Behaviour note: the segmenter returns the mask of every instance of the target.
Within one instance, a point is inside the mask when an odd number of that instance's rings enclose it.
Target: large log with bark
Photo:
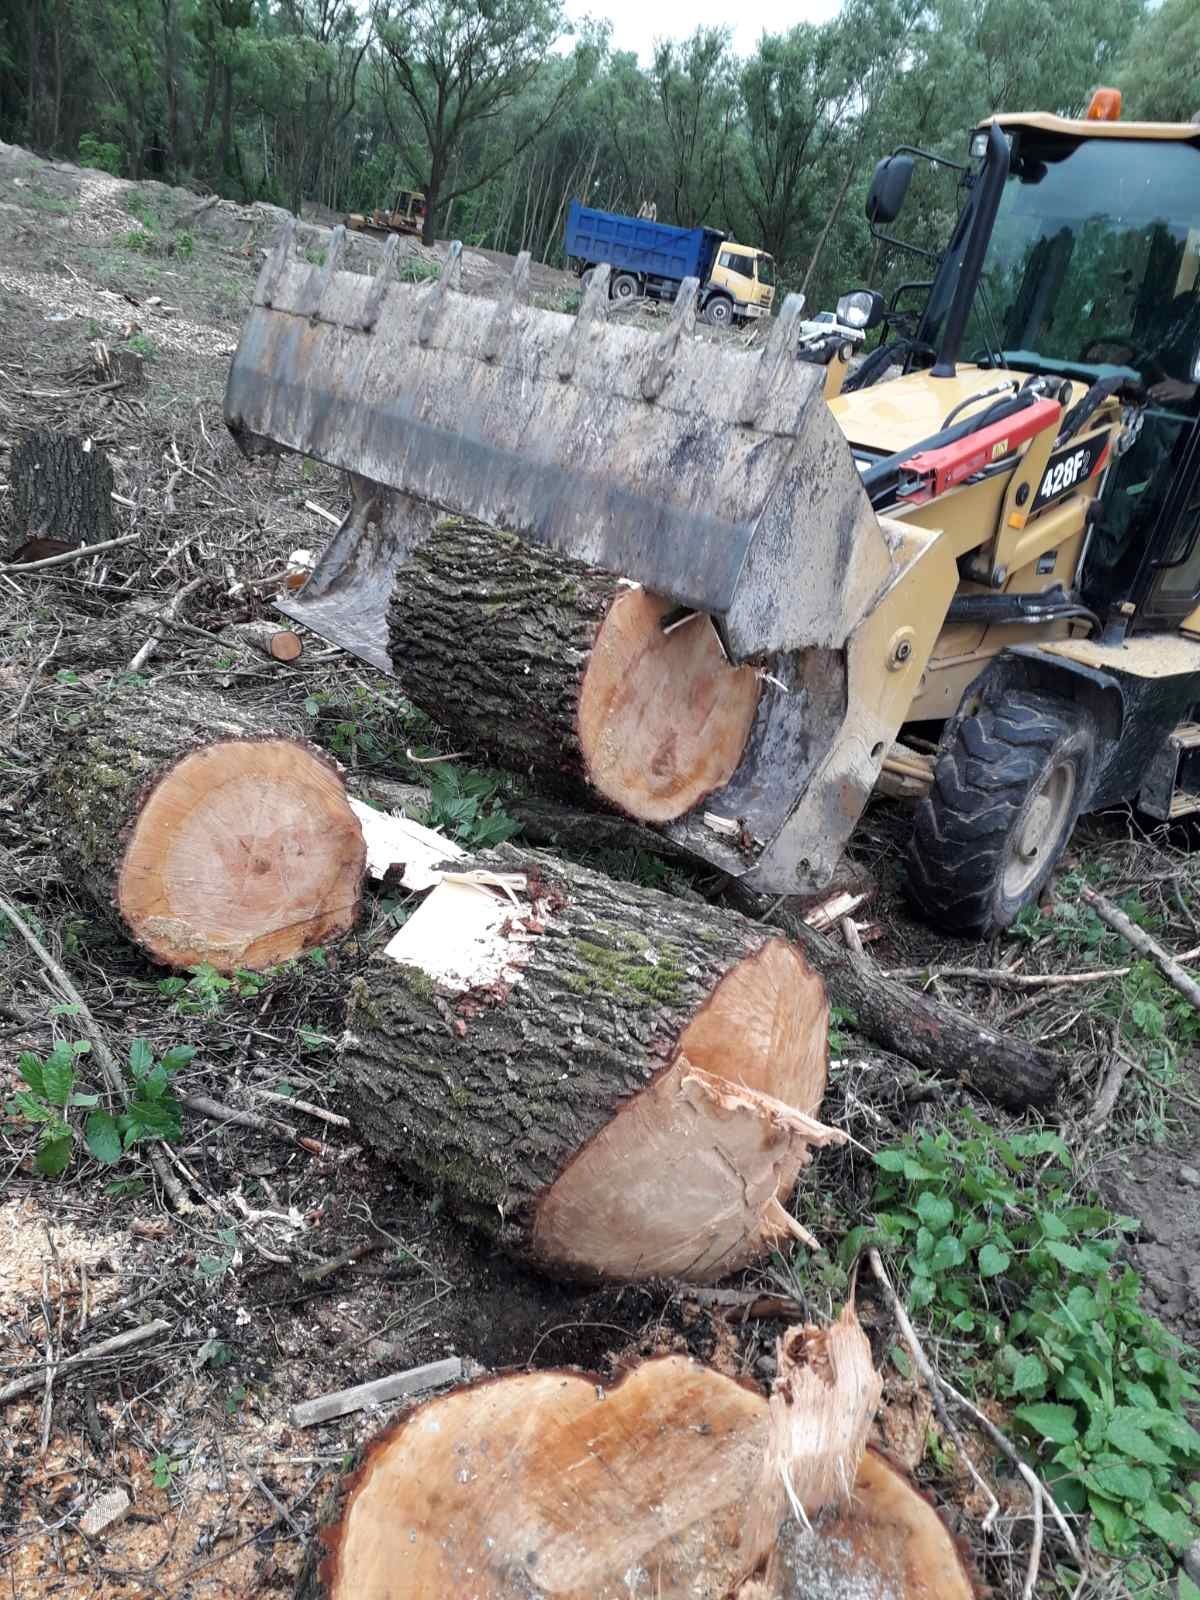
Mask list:
[[[710,620],[701,614],[674,617],[669,603],[618,577],[486,528],[455,522],[445,524],[399,568],[389,613],[391,660],[409,698],[449,731],[455,743],[468,744],[514,772],[529,775],[556,792],[600,799],[642,821],[661,822],[681,817],[729,780],[739,763],[752,727],[761,686],[753,668],[730,665]]]
[[[221,971],[271,966],[347,932],[357,919],[365,859],[363,834],[333,762],[302,738],[287,720],[256,713],[187,690],[112,686],[94,698],[78,725],[61,729],[52,754],[44,799],[63,870],[156,961],[179,968],[205,963]]]
[[[355,985],[339,1065],[342,1104],[363,1137],[423,1185],[443,1192],[451,1208],[519,1256],[581,1278],[712,1280],[748,1263],[788,1237],[804,1234],[783,1207],[813,1149],[844,1137],[816,1121],[827,1072],[827,1008],[823,984],[795,944],[734,914],[607,878],[547,856],[507,848],[458,862]]]
[[[53,540],[69,547],[112,539],[112,468],[103,449],[89,440],[61,433],[37,433],[14,448],[10,473],[12,485],[12,526],[18,541]]]
[[[796,896],[773,902],[731,881],[724,886],[729,900],[753,920],[763,917],[802,947],[809,964],[822,975],[833,1001],[854,1016],[855,1032],[939,1078],[960,1084],[997,1103],[1017,1110],[1053,1102],[1066,1059],[1026,1039],[997,1031],[967,1013],[888,976],[876,963],[823,936],[803,920],[809,903]],[[640,828],[625,817],[603,817],[544,800],[526,798],[512,807],[529,842],[585,856],[599,848],[673,856],[667,837]]]
[[[952,1541],[927,1502],[883,1458],[863,1450],[880,1391],[866,1340],[850,1307],[829,1328],[792,1328],[780,1342],[779,1379],[769,1401],[758,1389],[675,1355],[637,1365],[613,1387],[573,1371],[528,1372],[480,1383],[427,1402],[371,1444],[361,1468],[328,1507],[322,1537],[300,1578],[298,1600],[450,1600],[631,1600],[801,1600],[969,1600],[975,1591]],[[787,1530],[785,1520],[798,1505],[812,1528],[799,1536]]]

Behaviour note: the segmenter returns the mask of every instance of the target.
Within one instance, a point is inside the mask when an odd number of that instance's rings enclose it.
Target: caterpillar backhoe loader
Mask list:
[[[397,567],[430,531],[429,505],[491,524],[623,576],[712,620],[729,660],[759,666],[765,686],[736,772],[688,814],[660,826],[680,845],[764,892],[808,892],[825,886],[868,799],[881,786],[917,796],[907,875],[916,907],[953,930],[1004,927],[1041,891],[1081,812],[1123,801],[1165,820],[1200,808],[1200,251],[1200,126],[1121,123],[1105,90],[1082,121],[1041,114],[996,116],[979,127],[960,170],[961,212],[913,317],[866,290],[845,299],[839,320],[882,330],[881,343],[828,403],[822,370],[797,358],[802,304],[789,296],[758,353],[692,339],[698,285],[687,283],[659,336],[608,322],[605,268],[597,269],[574,320],[526,304],[527,257],[494,304],[456,288],[457,249],[434,285],[395,282],[390,248],[374,279],[338,271],[339,235],[321,269],[294,258],[285,235],[263,270],[228,380],[226,420],[244,448],[300,451],[349,472],[352,507],[305,587],[280,601],[285,613],[388,671],[387,599]],[[877,167],[867,213],[879,234],[899,213],[918,152],[907,148]]]

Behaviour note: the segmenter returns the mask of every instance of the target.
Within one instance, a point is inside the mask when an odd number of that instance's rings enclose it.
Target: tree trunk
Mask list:
[[[970,1600],[975,1591],[950,1535],[921,1493],[884,1458],[863,1448],[881,1390],[867,1341],[850,1306],[828,1327],[793,1328],[778,1342],[779,1375],[770,1401],[755,1387],[673,1354],[640,1363],[613,1384],[573,1371],[522,1372],[464,1387],[428,1401],[371,1444],[359,1472],[331,1495],[323,1508],[321,1546],[314,1545],[296,1591],[298,1600],[388,1600],[389,1596],[464,1597],[475,1600],[628,1600],[637,1594],[667,1600],[858,1600],[887,1594],[890,1600]],[[786,1521],[794,1506],[802,1508],[805,1531]]]
[[[801,1231],[782,1207],[814,1148],[843,1138],[813,1120],[826,1086],[828,1018],[823,986],[796,946],[727,912],[607,878],[543,855],[505,849],[458,862],[354,986],[339,1071],[344,1107],[364,1139],[514,1254],[583,1279],[718,1278]],[[477,873],[512,875],[508,892],[468,881]]]
[[[342,780],[327,758],[285,725],[188,691],[128,688],[94,699],[79,726],[59,731],[45,795],[64,869],[154,960],[180,969],[206,962],[222,972],[269,967],[345,934],[357,920],[365,855],[361,828],[347,800]]]
[[[857,957],[803,923],[812,897],[790,897],[775,905],[737,885],[728,884],[727,895],[743,914],[756,919],[766,916],[803,949],[809,964],[823,976],[833,1001],[853,1015],[855,1032],[941,1078],[958,1082],[989,1099],[1015,1109],[1052,1102],[1064,1060],[1026,1040],[994,1031],[964,1012],[891,979],[872,962]],[[635,851],[684,860],[688,858],[663,835],[647,832],[624,818],[607,818],[542,801],[523,800],[512,807],[529,842],[586,855],[599,848]]]
[[[753,668],[730,666],[708,617],[692,613],[664,631],[670,603],[614,576],[492,530],[455,522],[443,526],[399,568],[389,614],[391,659],[409,698],[449,731],[454,743],[467,743],[495,761],[560,793],[601,799],[639,820],[661,822],[682,816],[729,780],[740,760],[753,724],[761,686]]]
[[[37,433],[13,449],[11,469],[13,531],[19,541],[47,538],[57,540],[68,546],[105,541],[112,538],[112,469],[104,450],[73,435]]]
[[[1066,1059],[1016,1036],[999,1033],[968,1014],[889,978],[870,958],[860,957],[805,926],[786,900],[769,911],[770,921],[802,946],[813,967],[822,974],[837,1004],[853,1014],[856,1031],[938,1077],[958,1082],[995,1103],[1017,1110],[1052,1104]],[[733,903],[749,914],[768,914],[767,901],[734,885],[729,894]]]

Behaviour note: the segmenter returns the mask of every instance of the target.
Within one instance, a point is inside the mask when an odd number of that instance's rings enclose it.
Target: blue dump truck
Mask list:
[[[770,315],[775,290],[773,260],[767,252],[728,240],[722,232],[708,227],[685,229],[650,220],[586,207],[577,199],[570,202],[565,226],[564,251],[583,282],[594,267],[607,262],[611,269],[610,296],[620,302],[642,297],[673,301],[684,278],[695,275],[701,284],[698,308],[705,321],[718,327]]]

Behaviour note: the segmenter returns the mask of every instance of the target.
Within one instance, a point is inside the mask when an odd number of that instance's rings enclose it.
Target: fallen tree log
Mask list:
[[[581,1278],[712,1280],[734,1270],[789,1237],[804,1235],[782,1206],[813,1150],[844,1137],[814,1120],[827,1081],[827,1012],[824,987],[796,945],[733,914],[606,878],[550,857],[508,848],[459,861],[354,985],[338,1070],[342,1105],[361,1137],[514,1254]]]
[[[640,820],[661,822],[680,817],[728,781],[741,759],[754,719],[761,685],[752,667],[731,667],[708,617],[695,613],[670,625],[671,604],[618,577],[491,530],[457,522],[444,525],[399,568],[389,612],[391,658],[407,697],[449,731],[455,743],[469,744],[512,772],[530,775],[560,793],[594,796]]]
[[[522,1373],[477,1384],[427,1402],[373,1442],[360,1469],[327,1506],[323,1533],[300,1578],[297,1600],[384,1600],[394,1595],[482,1600],[624,1600],[640,1595],[660,1600],[816,1600],[875,1600],[969,1600],[975,1591],[951,1539],[931,1508],[899,1473],[863,1448],[880,1393],[866,1340],[850,1307],[829,1328],[792,1328],[780,1343],[780,1378],[770,1401],[756,1388],[674,1355],[643,1362],[611,1387],[583,1374],[560,1371]],[[815,1531],[780,1541],[780,1531],[793,1506],[799,1506]]]
[[[993,1030],[965,1012],[890,977],[875,964],[816,932],[804,919],[815,897],[788,897],[777,903],[748,891],[730,879],[725,885],[726,897],[745,915],[756,920],[769,915],[768,921],[801,946],[811,967],[822,975],[833,1002],[855,1015],[855,1032],[944,1080],[956,1082],[995,1102],[1015,1109],[1052,1103],[1064,1065],[1063,1059],[1027,1040]],[[600,817],[552,802],[525,799],[512,805],[528,840],[585,856],[599,847],[646,851],[673,859],[667,838],[638,828],[627,819]]]
[[[261,620],[227,624],[221,631],[220,637],[246,646],[271,659],[284,663],[294,662],[303,654],[303,642],[300,635],[269,620]]]
[[[61,729],[53,752],[43,799],[64,873],[155,960],[180,969],[206,962],[220,971],[271,966],[346,933],[357,919],[365,857],[364,839],[334,764],[285,723],[185,690],[114,687],[93,699],[78,726]]]

